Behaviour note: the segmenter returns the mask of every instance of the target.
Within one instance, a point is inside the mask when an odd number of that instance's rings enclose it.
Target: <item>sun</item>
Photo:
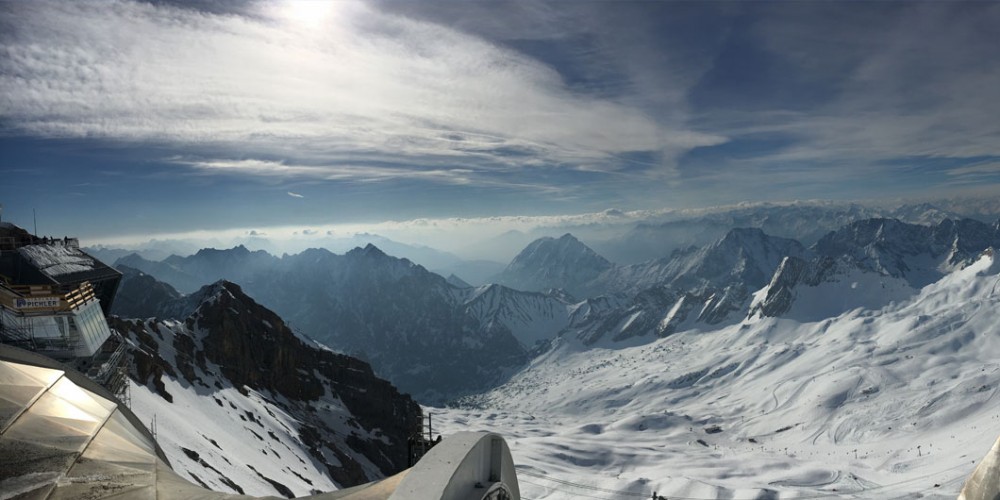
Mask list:
[[[316,28],[325,24],[334,13],[334,9],[336,6],[336,0],[286,0],[282,5],[280,11],[283,17],[296,24]]]

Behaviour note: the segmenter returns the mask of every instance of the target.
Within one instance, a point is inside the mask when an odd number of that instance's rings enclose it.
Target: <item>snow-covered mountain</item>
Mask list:
[[[497,282],[519,290],[536,291],[558,288],[578,296],[586,296],[590,294],[587,285],[605,271],[613,267],[611,263],[568,233],[558,238],[545,237],[537,239],[524,248],[508,265],[498,277]]]
[[[999,223],[991,225],[969,219],[944,221],[932,226],[908,224],[892,219],[865,219],[828,233],[808,250],[794,240],[768,236],[758,229],[735,229],[711,245],[674,252],[672,257],[637,265],[612,267],[590,286],[595,289],[618,290],[633,298],[624,305],[593,314],[563,331],[590,344],[660,337],[688,328],[713,329],[749,316],[780,316],[808,320],[827,318],[858,307],[880,307],[912,297],[924,286],[967,264],[987,248],[1000,248]]]
[[[246,291],[286,318],[306,335],[340,351],[361,357],[370,362],[377,372],[422,401],[440,400],[483,389],[499,383],[512,370],[527,361],[526,350],[509,331],[486,328],[461,308],[465,292],[448,283],[444,278],[406,260],[390,257],[372,245],[340,255],[316,249],[283,258],[278,266],[259,273],[245,282]]]
[[[126,336],[133,347],[131,408],[152,427],[175,472],[214,490],[255,495],[296,496],[369,482],[407,467],[407,438],[421,425],[420,409],[409,396],[402,395],[387,381],[377,378],[366,363],[305,342],[293,334],[278,316],[249,298],[236,284],[222,281],[205,287],[187,299],[198,303],[191,314],[182,320],[129,320],[112,318],[112,325]]]
[[[817,254],[835,258],[845,256],[853,260],[861,267],[885,275],[902,278],[917,288],[936,281],[954,268],[967,262],[987,247],[1000,247],[1000,221],[991,225],[971,219],[946,220],[932,226],[909,224],[891,219],[868,219],[847,225],[821,238],[812,248]]]
[[[815,321],[784,318],[758,318],[711,330],[685,330],[652,342],[594,348],[566,334],[504,385],[485,394],[464,399],[459,409],[433,409],[436,425],[445,433],[459,429],[496,431],[506,436],[516,458],[524,497],[557,500],[591,494],[609,498],[648,497],[655,491],[666,498],[954,498],[979,458],[986,454],[1000,429],[1000,258],[989,249],[964,268],[955,270],[904,300],[876,308],[860,308]]]
[[[682,211],[665,221],[650,220],[639,223],[619,237],[603,241],[594,241],[592,247],[614,262],[621,264],[633,264],[666,257],[673,251],[693,246],[701,247],[709,244],[736,228],[758,228],[770,235],[797,240],[805,245],[811,245],[829,232],[856,221],[872,218],[895,218],[908,223],[928,225],[937,224],[946,219],[960,219],[964,214],[929,203],[907,204],[898,206],[882,207],[858,204],[816,201],[798,201],[787,203],[749,203],[711,209]],[[953,204],[951,208],[960,208]]]
[[[485,330],[497,329],[509,332],[527,349],[532,349],[550,340],[568,324],[574,301],[570,298],[555,291],[547,293],[531,292],[522,292],[501,285],[493,284],[473,289],[464,301],[462,309],[477,320]]]
[[[818,255],[808,262],[791,256],[780,265],[768,285],[756,294],[749,316],[791,317],[803,320],[816,320],[836,315],[859,307],[878,308],[916,295],[922,287],[939,280],[954,270],[966,266],[988,248],[1000,248],[1000,222],[991,225],[970,219],[944,221],[932,226],[907,224],[891,219],[871,219],[853,223],[827,235],[815,244],[813,249]]]
[[[638,224],[620,238],[594,245],[605,255],[615,262],[626,264],[633,264],[663,258],[670,255],[674,250],[682,250],[691,246],[702,247],[716,241],[735,228],[757,228],[770,235],[797,240],[808,246],[827,233],[851,222],[868,218],[888,215],[885,210],[854,204],[811,202],[796,202],[782,204],[766,203],[745,204],[718,210],[706,210],[663,222],[644,222]]]
[[[358,356],[371,363],[377,373],[422,401],[442,401],[495,386],[528,360],[528,352],[541,336],[553,337],[561,327],[558,319],[566,317],[567,298],[498,288],[489,293],[447,280],[409,261],[388,256],[372,244],[340,255],[319,248],[264,261],[251,272],[238,271],[233,278],[254,298],[278,313],[303,334],[339,351]],[[174,260],[171,268],[191,276],[205,265],[192,265],[201,256],[232,251],[237,257],[215,259],[230,262],[247,252],[238,247],[229,251],[201,252],[183,260]],[[155,308],[157,316],[177,318],[190,299]],[[528,313],[539,315],[526,319]],[[154,276],[155,268],[147,272]]]
[[[697,326],[714,327],[721,323],[738,321],[746,315],[746,308],[753,292],[765,285],[785,256],[805,257],[809,253],[797,241],[765,235],[760,229],[733,229],[711,245],[674,252],[671,257],[636,265],[611,267],[584,287],[588,289],[605,292],[615,298],[608,303],[614,306],[594,309],[587,306],[585,315],[577,314],[561,334],[575,336],[589,345],[597,343],[640,342],[668,335],[681,329]]]
[[[559,499],[597,491],[608,497],[663,495],[712,498],[778,498],[841,494],[863,498],[954,497],[974,461],[985,452],[1000,429],[996,403],[1000,393],[1000,266],[992,248],[1000,247],[1000,223],[943,220],[927,227],[886,219],[864,219],[829,232],[808,249],[796,241],[769,235],[757,228],[728,230],[713,242],[644,264],[615,266],[575,240],[550,239],[524,256],[545,276],[584,290],[602,287],[616,292],[576,300],[563,291],[527,292],[500,285],[471,287],[369,246],[338,255],[319,249],[280,258],[242,277],[244,288],[309,334],[349,353],[364,353],[378,372],[432,404],[484,390],[461,400],[462,409],[433,409],[438,430],[499,430],[513,445],[526,497]],[[229,401],[272,430],[282,427],[268,412],[315,411],[316,403],[296,407],[282,390],[298,384],[252,385],[230,377],[223,368],[242,364],[217,357],[197,320],[132,323],[132,339],[157,342],[159,352],[194,360],[173,369],[180,375],[155,377],[158,363],[145,362],[150,388],[139,396],[162,405],[156,390],[193,397],[214,387],[217,372],[225,376],[213,419],[236,418]],[[202,458],[224,475],[274,490],[273,482],[309,487],[284,469],[219,468],[212,442],[179,428],[187,441],[209,443],[178,456],[204,482]],[[222,295],[211,289],[167,302],[195,317]],[[563,254],[570,262],[599,263],[579,273],[548,259]],[[235,324],[251,314],[215,308],[215,314]],[[226,450],[254,437],[229,443],[212,436]],[[248,430],[260,428],[244,413]],[[245,352],[239,344],[222,351]],[[359,459],[360,471],[374,470]],[[254,388],[240,395],[239,384]],[[316,485],[322,482],[296,469]]]
[[[729,231],[720,239],[702,248],[691,247],[682,251],[676,251],[669,257],[634,265],[615,267],[606,271],[591,284],[590,288],[622,292],[643,290],[658,285],[670,285],[674,288],[700,292],[709,287],[721,288],[733,284],[742,284],[750,288],[758,288],[765,283],[785,256],[806,257],[807,250],[797,241],[768,235],[756,228],[737,228]]]
[[[913,296],[920,287],[965,264],[988,246],[1000,246],[996,224],[989,225],[971,220],[945,221],[933,226],[919,226],[888,219],[865,219],[829,233],[808,250],[794,240],[771,236],[756,228],[735,228],[710,245],[676,252],[668,258],[629,266],[613,266],[570,235],[531,243],[508,268],[525,271],[521,277],[543,276],[534,282],[592,291],[582,303],[566,294],[524,292],[501,286],[470,288],[460,281],[449,281],[405,259],[392,258],[371,245],[338,256],[320,248],[281,258],[263,258],[253,273],[233,272],[248,292],[314,340],[370,361],[377,372],[425,402],[436,402],[486,389],[501,383],[549,341],[560,335],[575,337],[590,345],[643,343],[691,328],[713,330],[751,316],[788,316],[804,320],[824,317],[862,306],[884,305]],[[186,273],[194,267],[176,260],[172,268]],[[570,272],[577,263],[586,272]],[[798,296],[807,297],[793,308]],[[245,256],[246,249],[231,250]]]

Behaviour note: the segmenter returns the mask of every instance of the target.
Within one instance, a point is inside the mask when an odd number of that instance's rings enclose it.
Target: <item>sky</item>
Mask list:
[[[368,227],[461,219],[484,225],[497,217],[553,217],[795,199],[847,200],[1000,194],[1000,4],[993,2],[765,2],[307,1],[210,2],[206,0],[56,2],[19,0],[0,3],[0,196],[4,219],[30,227],[35,210],[39,232],[99,241],[181,234],[264,231],[277,227]]]

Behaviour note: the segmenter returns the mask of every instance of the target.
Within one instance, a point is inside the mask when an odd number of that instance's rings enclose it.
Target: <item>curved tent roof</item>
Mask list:
[[[212,500],[255,497],[211,491],[191,483],[174,472],[150,433],[131,411],[106,390],[77,371],[39,354],[0,344],[0,489],[3,498],[48,499],[151,499],[170,500],[191,499]],[[308,497],[317,500],[457,499],[484,498],[501,486],[509,499],[519,500],[519,492],[512,460],[506,444],[496,433],[458,433],[435,447],[415,467],[383,480],[339,491],[318,494]],[[481,484],[494,485],[486,490]]]

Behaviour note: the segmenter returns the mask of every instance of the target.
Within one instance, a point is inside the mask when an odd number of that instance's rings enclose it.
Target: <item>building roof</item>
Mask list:
[[[0,344],[0,491],[12,497],[46,499],[77,498],[98,498],[175,500],[196,498],[206,500],[249,499],[254,497],[210,491],[193,484],[173,471],[153,437],[133,413],[105,389],[71,368],[39,354]],[[305,497],[317,500],[455,500],[481,497],[488,491],[481,486],[501,477],[511,500],[520,499],[512,461],[507,446],[498,435],[489,433],[459,433],[436,446],[413,468],[386,479],[352,488]]]
[[[21,247],[17,251],[40,271],[47,276],[55,279],[59,276],[76,273],[92,271],[100,267],[100,263],[77,248],[62,245],[48,244],[36,244]]]
[[[48,284],[58,285],[79,283],[85,281],[92,282],[109,279],[120,279],[121,273],[87,254],[76,247],[59,244],[33,244],[20,247],[16,252],[6,252],[5,258],[0,261],[0,272],[13,280],[13,284],[29,285]]]
[[[128,409],[117,402],[111,394],[81,374],[44,356],[0,344],[0,491],[30,498],[102,498],[91,491],[97,488],[129,498],[156,498],[157,467],[168,464],[151,436]],[[94,477],[104,478],[95,482]]]

